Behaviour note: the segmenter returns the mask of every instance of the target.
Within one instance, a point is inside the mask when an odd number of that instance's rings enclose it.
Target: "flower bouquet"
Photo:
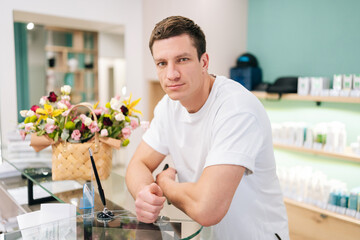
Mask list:
[[[43,96],[40,100],[39,105],[34,105],[28,110],[20,111],[21,116],[25,117],[24,122],[19,124],[19,132],[24,139],[27,134],[31,134],[31,145],[37,152],[51,145],[53,150],[52,159],[52,174],[53,180],[76,179],[90,180],[92,171],[88,149],[92,148],[99,174],[101,179],[107,178],[110,174],[112,159],[112,148],[118,149],[129,144],[129,138],[133,130],[137,128],[140,124],[140,119],[135,113],[142,113],[134,108],[139,103],[140,98],[131,103],[131,96],[123,101],[119,96],[113,98],[103,107],[98,107],[98,103],[94,105],[87,103],[81,103],[73,106],[70,102],[71,87],[66,85],[61,88],[61,94],[59,98],[54,92],[50,92],[49,96]]]

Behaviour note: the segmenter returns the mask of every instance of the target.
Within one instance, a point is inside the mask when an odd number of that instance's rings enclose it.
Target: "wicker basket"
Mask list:
[[[88,141],[83,143],[75,143],[60,141],[52,145],[52,180],[91,180],[93,172],[88,148],[91,148],[100,179],[106,179],[110,174],[112,166],[112,147],[103,142],[99,141],[99,133],[96,133],[95,136]],[[97,120],[96,116],[90,104],[81,103],[72,107],[71,110],[72,111],[81,106],[88,108],[92,114],[96,122]],[[65,123],[68,121],[66,116]]]

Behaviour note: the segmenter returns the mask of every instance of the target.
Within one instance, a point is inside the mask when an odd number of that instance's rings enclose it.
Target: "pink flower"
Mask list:
[[[70,113],[70,109],[69,109],[65,111],[61,114],[63,117],[69,116],[67,115]]]
[[[130,123],[131,127],[133,130],[137,128],[139,125],[137,120],[133,119],[132,119]]]
[[[103,111],[101,108],[96,108],[98,109],[94,109],[94,113],[97,115],[101,115]]]
[[[22,140],[25,140],[26,136],[26,132],[22,130],[19,131],[20,133],[21,138],[22,136]]]
[[[100,133],[101,136],[104,137],[108,136],[108,132],[107,129],[102,129]]]
[[[120,100],[122,98],[120,97],[122,96],[118,95],[114,97],[116,98],[114,99]]]
[[[59,101],[68,107],[66,108],[69,108],[70,109],[72,105],[71,104],[68,100],[66,100],[63,99]]]
[[[49,134],[53,132],[57,127],[58,126],[54,125],[46,124],[45,127],[45,131]]]
[[[28,123],[26,124],[25,125],[25,130],[26,132],[30,132],[30,131],[32,128],[34,124],[32,123]]]
[[[71,137],[72,138],[77,141],[80,140],[81,134],[79,130],[77,129],[72,132]]]
[[[93,133],[98,132],[100,130],[98,126],[96,121],[93,121],[89,126],[89,128],[92,134]]]
[[[126,127],[122,129],[122,134],[125,139],[129,138],[131,134],[131,129],[128,127]]]
[[[82,114],[79,116],[82,122],[84,123],[87,117],[85,114]]]
[[[109,109],[108,108],[100,107],[100,110],[101,108],[104,114],[109,114]]]
[[[31,108],[32,111],[35,112],[36,112],[36,110],[40,107],[36,105],[33,105]]]

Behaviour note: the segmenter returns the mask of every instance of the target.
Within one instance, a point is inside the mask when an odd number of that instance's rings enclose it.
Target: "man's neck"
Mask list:
[[[204,76],[206,79],[204,82],[204,90],[202,93],[200,99],[199,97],[199,101],[195,101],[195,103],[192,99],[191,102],[187,103],[185,102],[181,102],[182,105],[186,108],[189,113],[195,113],[201,109],[202,107],[206,102],[209,96],[216,77],[213,75],[207,74]]]

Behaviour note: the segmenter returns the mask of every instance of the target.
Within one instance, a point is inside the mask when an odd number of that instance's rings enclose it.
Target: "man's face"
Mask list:
[[[191,38],[186,34],[182,34],[182,35],[155,41],[152,48],[154,61],[155,61],[158,76],[161,85],[166,94],[173,100],[178,100],[183,104],[191,105],[192,102],[199,100],[204,92],[204,74],[207,73],[208,61],[208,57],[205,52],[199,61],[196,48],[193,45]]]

